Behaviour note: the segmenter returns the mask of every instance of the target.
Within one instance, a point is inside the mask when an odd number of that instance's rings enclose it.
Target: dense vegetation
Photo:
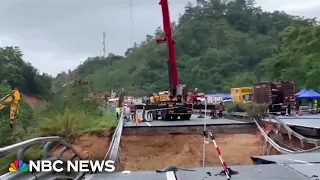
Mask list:
[[[23,55],[21,51],[18,47],[7,47],[1,48],[0,46],[0,83],[9,85],[12,89],[17,88],[23,92],[30,95],[36,95],[40,98],[50,99],[50,93],[52,77],[51,77],[46,74],[39,74],[37,70],[31,64],[26,62],[21,59]]]
[[[104,132],[115,126],[116,121],[113,115],[102,112],[100,107],[102,103],[97,102],[95,99],[89,99],[88,95],[92,90],[88,82],[80,80],[75,80],[72,84],[65,87],[68,90],[61,94],[61,89],[57,92],[52,86],[52,77],[45,74],[39,74],[35,68],[22,60],[22,52],[16,47],[5,47],[0,49],[0,67],[1,71],[0,94],[0,98],[4,97],[12,92],[13,88],[17,88],[23,93],[20,105],[20,111],[17,117],[14,121],[14,127],[12,130],[9,125],[9,110],[10,102],[1,102],[1,105],[5,105],[5,108],[1,109],[0,114],[0,147],[15,143],[38,136],[48,136],[57,135],[67,140],[72,141],[78,136],[83,133],[98,132]],[[15,154],[11,154],[0,159],[0,174],[8,172],[8,165],[16,158]],[[41,156],[38,147],[28,150],[24,160],[33,159],[37,159]],[[39,102],[31,107],[26,100],[30,96],[37,99]]]
[[[305,87],[320,90],[320,79],[317,78],[320,76],[320,28],[319,23],[314,20],[310,20],[308,21],[300,21],[296,22],[291,26],[286,28],[281,34],[281,41],[276,47],[273,56],[264,60],[266,67],[267,74],[273,79],[278,78],[293,78],[298,84],[300,88]]]
[[[102,133],[107,131],[116,125],[115,117],[111,114],[101,111],[101,103],[100,103],[93,99],[88,99],[88,95],[91,90],[87,82],[81,81],[75,81],[73,84],[64,95],[59,94],[53,95],[52,101],[42,101],[32,108],[23,101],[20,104],[20,112],[14,122],[14,127],[12,130],[9,126],[9,111],[8,107],[1,110],[0,119],[0,147],[1,147],[15,143],[35,137],[44,136],[59,136],[71,142],[80,135],[84,133]],[[0,174],[8,172],[8,165],[16,158],[16,154],[11,154],[0,159]],[[40,159],[40,150],[38,146],[33,146],[32,149],[26,152],[25,161],[29,159]],[[7,85],[0,85],[0,94],[2,98],[13,90]]]
[[[10,93],[14,88],[18,88],[22,92],[25,94],[35,96],[40,99],[44,99],[48,100],[52,97],[50,92],[52,78],[46,74],[39,74],[37,70],[29,63],[23,61],[22,57],[23,55],[21,51],[18,47],[0,47],[0,98],[1,98]],[[12,130],[10,129],[8,124],[9,120],[9,108],[7,107],[2,109],[0,113],[0,147],[4,145],[11,144],[21,139],[21,134],[17,134],[12,137]],[[34,125],[34,119],[32,110],[30,106],[24,102],[22,102],[20,108],[19,128],[20,128],[26,131],[30,127]]]
[[[180,78],[180,82],[188,85],[190,89],[196,87],[203,92],[228,92],[230,87],[251,85],[257,81],[284,78],[296,79],[299,87],[305,86],[316,88],[320,82],[315,84],[311,77],[316,75],[318,62],[316,52],[319,52],[319,28],[315,22],[291,16],[283,12],[266,12],[243,0],[230,1],[214,0],[198,0],[196,5],[187,4],[184,12],[181,16],[178,23],[173,23],[175,43]],[[123,58],[112,55],[107,58],[91,58],[72,73],[92,81],[94,90],[102,92],[124,87],[130,94],[143,95],[167,89],[168,85],[167,65],[165,61],[167,57],[166,45],[155,45],[155,38],[162,36],[162,31],[159,27],[153,35],[147,35],[144,41],[127,50]]]
[[[20,111],[17,117],[14,121],[14,127],[12,130],[9,126],[9,105],[2,109],[0,113],[0,147],[7,145],[36,136],[48,136],[57,135],[68,140],[72,140],[82,133],[89,132],[99,132],[107,130],[115,126],[115,118],[112,114],[107,114],[101,110],[102,104],[94,99],[89,99],[88,95],[91,91],[90,87],[86,81],[75,81],[66,94],[62,95],[54,95],[54,99],[50,101],[39,101],[37,105],[33,108],[23,101],[20,104]],[[0,85],[0,96],[2,97],[10,93],[13,90],[7,85]]]

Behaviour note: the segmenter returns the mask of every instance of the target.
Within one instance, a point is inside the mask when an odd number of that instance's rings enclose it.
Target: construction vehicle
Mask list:
[[[287,109],[291,109],[290,108],[295,106],[296,102],[295,96],[296,92],[296,86],[294,81],[288,80],[278,80],[280,81],[270,82],[262,82],[254,85],[253,88],[253,103],[260,104],[265,104],[269,105],[269,113],[274,114],[286,114]]]
[[[191,104],[198,104],[202,102],[205,98],[205,94],[204,93],[200,93],[196,91],[199,89],[195,88],[196,89],[192,92],[188,92],[187,95],[188,95],[187,102]]]
[[[205,94],[203,93],[194,93],[190,92],[189,91],[188,96],[187,102],[191,104],[197,104],[202,103],[205,98]]]
[[[21,99],[21,94],[19,90],[18,89],[14,89],[14,90],[0,100],[0,110],[1,110],[8,105],[9,107],[9,124],[12,129],[13,127],[13,122],[16,118],[16,116],[19,112],[19,108]]]
[[[150,97],[150,103],[145,106],[146,110],[151,110],[152,112],[152,116],[153,120],[157,120],[159,117],[163,120],[175,120],[179,118],[181,120],[189,120],[192,114],[192,108],[188,106],[187,100],[186,97],[182,96],[180,102],[177,97],[171,98],[170,96],[170,92],[168,91],[163,91]]]
[[[178,81],[178,72],[175,53],[174,43],[171,25],[170,17],[169,13],[168,0],[160,0],[160,4],[162,12],[163,20],[163,27],[165,38],[157,39],[156,42],[158,44],[163,43],[167,43],[168,57],[168,61],[169,87],[169,91],[164,92],[160,92],[157,94],[150,97],[150,103],[145,106],[145,110],[146,109],[152,110],[152,118],[155,120],[161,117],[162,120],[171,120],[178,119],[178,116],[182,120],[189,120],[192,114],[192,108],[188,108],[187,101],[186,85],[180,85]]]
[[[253,87],[241,87],[237,88],[232,88],[230,89],[231,93],[231,97],[233,101],[234,102],[239,103],[248,104],[252,103],[253,93]]]

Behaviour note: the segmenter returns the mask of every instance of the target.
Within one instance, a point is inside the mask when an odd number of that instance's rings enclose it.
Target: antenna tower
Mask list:
[[[103,56],[104,58],[106,54],[105,47],[105,37],[106,33],[104,31],[103,33]]]

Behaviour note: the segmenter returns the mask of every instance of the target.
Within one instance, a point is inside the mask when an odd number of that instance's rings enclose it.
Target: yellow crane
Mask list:
[[[9,116],[10,120],[9,123],[11,128],[13,128],[13,122],[16,117],[16,116],[19,112],[19,108],[21,99],[21,94],[19,90],[18,89],[14,89],[13,91],[4,97],[0,100],[0,110],[1,110],[8,105],[9,105]]]

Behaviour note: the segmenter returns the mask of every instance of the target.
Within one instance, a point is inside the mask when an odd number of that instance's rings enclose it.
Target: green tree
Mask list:
[[[320,28],[318,24],[315,20],[303,20],[301,19],[285,29],[281,34],[281,42],[275,48],[273,56],[264,60],[265,69],[269,77],[273,79],[292,79],[296,81],[298,85],[298,88],[306,87],[307,88],[320,89],[320,80],[317,78],[320,74],[320,48]]]
[[[272,12],[265,12],[259,7],[254,7],[254,1],[249,2],[244,0],[229,1],[219,0],[198,0],[195,6],[189,2],[185,8],[185,12],[180,16],[179,21],[173,23],[173,28],[179,73],[180,83],[187,84],[189,88],[193,88],[197,87],[200,91],[209,92],[219,92],[223,91],[228,92],[231,87],[251,85],[259,80],[270,78],[264,72],[267,70],[262,62],[265,59],[273,57],[273,47],[279,43],[280,34],[285,28],[299,20],[294,17],[278,11]],[[163,37],[163,30],[159,26],[153,35],[148,35],[145,41],[135,45],[127,50],[124,57],[120,60],[108,65],[96,67],[85,63],[73,72],[91,72],[82,74],[81,78],[92,81],[94,91],[102,92],[124,88],[129,94],[142,95],[147,95],[151,93],[169,89],[168,78],[167,51],[166,44],[156,45],[155,38]]]
[[[24,93],[33,95],[37,95],[42,98],[49,99],[51,95],[51,82],[52,78],[46,74],[40,74],[37,69],[36,69],[29,63],[24,62],[22,58],[23,55],[21,50],[17,47],[0,47],[0,82],[10,85],[12,89],[17,88]]]

